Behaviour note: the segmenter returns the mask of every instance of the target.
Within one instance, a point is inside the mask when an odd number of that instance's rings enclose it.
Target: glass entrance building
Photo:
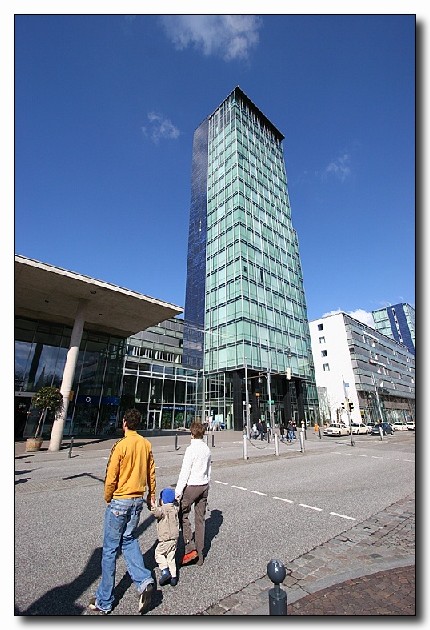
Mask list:
[[[194,133],[192,167],[191,200],[188,245],[183,364],[200,371],[200,408],[205,420],[223,423],[227,428],[242,429],[243,425],[264,418],[273,426],[291,420],[312,422],[316,418],[318,403],[297,234],[293,227],[282,144],[284,136],[237,86],[214,112],[203,121]]]

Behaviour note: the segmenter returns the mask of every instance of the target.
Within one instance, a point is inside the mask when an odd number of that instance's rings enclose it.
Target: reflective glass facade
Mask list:
[[[72,399],[69,405],[65,430],[65,434],[90,435],[107,433],[114,426],[120,405],[120,393],[126,340],[99,333],[84,330],[80,346],[73,387]],[[60,388],[71,336],[71,328],[58,324],[21,318],[16,318],[15,323],[15,438],[19,438],[32,436],[40,412],[31,408],[31,397],[40,387],[52,385]],[[52,413],[48,413],[43,429],[43,436],[50,436],[53,419]]]
[[[235,429],[243,422],[236,417],[243,401],[232,401],[233,408],[228,410],[228,401],[236,396],[231,391],[234,371],[248,371],[282,376],[290,368],[293,375],[304,387],[305,397],[310,397],[315,405],[317,399],[305,298],[297,235],[292,225],[282,144],[283,136],[240,89],[236,88],[218,108],[196,131],[194,139],[186,301],[185,308],[184,365],[201,366],[208,377],[205,396],[207,407],[223,408],[222,415],[233,416]],[[220,373],[230,373],[220,387],[212,387],[212,383]],[[197,332],[204,333],[204,343],[196,339]],[[217,391],[215,404],[208,392]],[[279,396],[281,401],[285,395],[280,386]]]
[[[201,385],[196,370],[182,368],[183,320],[172,318],[126,339],[122,339],[84,330],[74,378],[72,399],[69,404],[64,434],[79,437],[121,434],[121,415],[128,407],[137,407],[142,413],[141,430],[155,431],[182,428],[188,428],[197,415],[196,397]],[[60,387],[71,335],[71,328],[62,325],[16,317],[15,324],[15,439],[32,436],[40,413],[31,408],[31,398],[42,386],[51,385]],[[42,433],[45,438],[49,438],[53,420],[52,414],[48,413]]]
[[[142,412],[142,429],[151,431],[184,428],[188,428],[196,415],[197,372],[191,369],[182,368],[183,320],[172,318],[130,337],[127,342],[121,398],[126,406],[134,406]]]
[[[401,303],[376,310],[372,312],[377,330],[399,342],[405,344],[411,353],[415,354],[415,309],[406,303]]]

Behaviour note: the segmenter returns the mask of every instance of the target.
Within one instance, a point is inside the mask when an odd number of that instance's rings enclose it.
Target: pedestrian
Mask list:
[[[140,614],[147,612],[151,603],[154,581],[150,570],[145,567],[136,532],[144,502],[143,496],[147,488],[147,504],[149,508],[155,505],[156,475],[151,443],[136,432],[141,420],[141,413],[136,409],[129,409],[124,414],[122,424],[124,436],[113,445],[107,465],[104,486],[104,497],[107,504],[104,521],[104,531],[101,568],[101,580],[94,597],[90,599],[89,608],[101,614],[109,614],[113,607],[117,552],[121,549],[129,574],[139,593],[138,609]]]
[[[283,421],[281,421],[279,427],[280,435],[280,439],[283,443],[284,441],[285,427]]]
[[[260,419],[257,424],[257,428],[260,438],[260,439],[262,442],[264,438],[265,428],[261,419]]]
[[[204,559],[203,555],[205,528],[205,517],[211,472],[211,451],[203,439],[205,428],[201,423],[193,422],[190,427],[191,435],[191,442],[185,451],[181,468],[175,490],[175,497],[180,503],[180,518],[182,522],[182,532],[184,540],[185,552],[181,562],[182,567],[197,559],[198,566],[203,565]],[[192,532],[189,517],[193,505],[194,507],[194,535]]]
[[[293,439],[296,439],[296,435],[297,427],[295,420],[293,420],[292,423],[292,427]]]
[[[167,487],[160,492],[159,506],[155,505],[151,507],[151,511],[157,520],[157,529],[158,541],[155,551],[155,559],[161,572],[158,585],[163,586],[169,582],[174,587],[178,582],[176,563],[176,557],[177,543],[179,536],[179,519],[178,517],[179,507],[175,499],[175,492],[173,488]]]
[[[291,420],[288,422],[287,429],[287,443],[292,443],[293,437],[294,437],[293,428],[293,424]]]

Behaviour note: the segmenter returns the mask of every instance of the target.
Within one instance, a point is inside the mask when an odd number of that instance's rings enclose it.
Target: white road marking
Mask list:
[[[301,503],[297,504],[301,507],[307,508],[315,511],[322,512],[323,508],[316,507]],[[329,514],[335,516],[349,520],[356,520],[355,518],[345,515],[334,512],[330,512]],[[272,499],[282,501],[287,503],[294,504],[294,501],[282,497],[274,496],[273,495]],[[260,496],[268,496],[267,494],[256,490],[248,490],[252,493],[256,494]],[[248,489],[242,486],[232,485],[229,487],[247,491]],[[223,485],[230,485],[226,482],[223,482],[218,480],[214,480],[214,482]]]
[[[330,515],[337,516],[341,518],[344,518],[350,520],[356,520],[355,518],[345,515],[336,513],[334,512],[330,512]]]
[[[322,508],[314,507],[316,506],[310,506],[305,504],[301,504],[300,502],[299,506],[307,508],[318,511],[322,511]]]
[[[381,456],[370,456],[373,458],[379,459],[383,459],[383,457]]]

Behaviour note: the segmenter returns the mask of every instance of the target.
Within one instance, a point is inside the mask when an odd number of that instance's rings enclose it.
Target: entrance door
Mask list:
[[[150,410],[148,411],[147,422],[147,430],[149,430],[160,429],[161,423],[161,410]]]

